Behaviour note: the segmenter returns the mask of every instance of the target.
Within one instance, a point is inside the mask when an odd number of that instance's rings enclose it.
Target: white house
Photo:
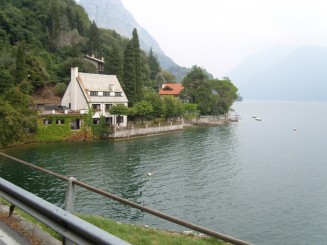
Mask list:
[[[92,108],[95,113],[93,117],[93,123],[98,125],[101,114],[105,117],[108,124],[113,125],[117,125],[117,119],[115,115],[111,115],[108,111],[114,104],[121,104],[128,105],[128,100],[116,76],[117,75],[112,75],[94,74],[78,72],[78,67],[71,67],[71,80],[61,101],[61,105],[67,107],[74,112],[85,113],[88,109],[88,107]],[[120,120],[120,126],[127,126],[127,117],[123,116]],[[78,124],[76,128],[80,128]]]

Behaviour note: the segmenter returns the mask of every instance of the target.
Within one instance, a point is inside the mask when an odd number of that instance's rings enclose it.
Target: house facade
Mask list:
[[[162,84],[162,86],[159,92],[159,95],[163,96],[166,95],[171,95],[178,98],[179,97],[181,92],[184,88],[184,86],[180,83],[164,83],[166,84]]]
[[[92,56],[86,55],[84,56],[85,60],[93,64],[97,69],[99,73],[103,73],[104,71],[104,58],[99,59],[94,56],[94,54],[90,55]]]
[[[71,80],[61,101],[61,106],[66,107],[72,112],[83,114],[83,113],[87,113],[89,107],[94,111],[93,120],[93,124],[100,124],[100,117],[104,116],[108,125],[118,125],[117,121],[118,117],[110,114],[108,110],[117,104],[121,104],[128,105],[128,100],[116,76],[114,75],[93,74],[87,73],[82,73],[78,71],[78,67],[71,67]],[[119,118],[119,125],[124,127],[127,126],[127,115]],[[74,125],[75,127],[80,128],[80,125]],[[74,123],[80,123],[79,121]]]

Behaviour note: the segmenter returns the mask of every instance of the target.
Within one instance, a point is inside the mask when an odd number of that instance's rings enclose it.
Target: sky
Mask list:
[[[195,65],[205,68],[217,78],[225,76],[235,67],[250,55],[264,49],[277,45],[288,45],[296,47],[306,45],[327,47],[327,0],[321,0],[213,0],[122,0],[124,6],[134,17],[139,24],[144,28],[156,39],[163,51],[179,65],[189,67]]]

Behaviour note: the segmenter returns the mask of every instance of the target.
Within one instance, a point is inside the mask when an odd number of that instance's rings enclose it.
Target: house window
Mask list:
[[[96,91],[90,91],[90,96],[98,96],[98,92]]]
[[[93,124],[96,125],[100,124],[100,119],[96,118],[93,119]]]
[[[112,125],[113,118],[111,117],[107,117],[106,120],[106,124],[111,125]]]
[[[110,96],[110,92],[103,92],[103,96]]]
[[[115,96],[122,96],[122,92],[115,92]]]
[[[52,120],[50,119],[43,119],[43,125],[47,125],[52,124]]]
[[[95,110],[100,110],[101,108],[100,109],[100,104],[92,104],[92,109]]]
[[[124,117],[122,116],[117,116],[116,120],[117,124],[118,122],[119,124],[124,122]]]
[[[105,108],[106,110],[110,110],[112,108],[113,104],[105,104]]]
[[[64,119],[56,119],[56,124],[64,124]]]

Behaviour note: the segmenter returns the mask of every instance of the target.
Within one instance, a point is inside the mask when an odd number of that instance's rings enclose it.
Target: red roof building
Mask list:
[[[162,85],[162,87],[159,92],[159,95],[172,95],[176,97],[180,97],[179,96],[181,92],[184,88],[184,86],[180,83],[166,83]]]

